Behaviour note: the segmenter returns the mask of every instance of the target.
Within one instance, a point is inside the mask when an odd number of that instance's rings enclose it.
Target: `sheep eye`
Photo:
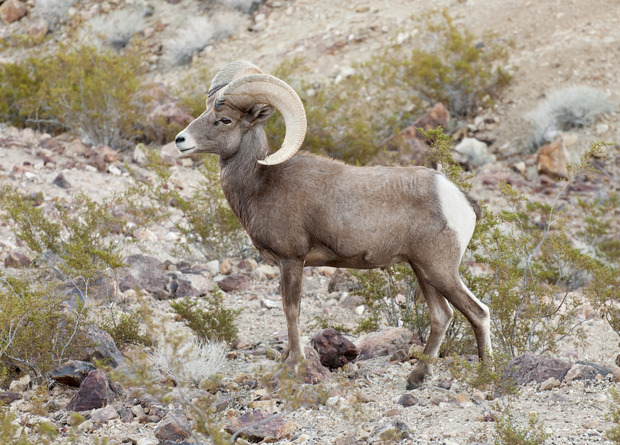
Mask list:
[[[219,121],[226,125],[230,124],[232,121],[230,119],[226,118],[223,118]]]

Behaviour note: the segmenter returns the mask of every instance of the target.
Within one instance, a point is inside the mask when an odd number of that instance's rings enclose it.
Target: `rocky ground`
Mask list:
[[[286,340],[285,320],[280,307],[278,271],[257,259],[187,257],[176,248],[180,235],[164,223],[135,234],[139,242],[127,248],[126,255],[135,255],[124,278],[120,279],[119,307],[136,308],[142,304],[129,284],[131,277],[139,282],[155,318],[168,333],[184,329],[170,311],[168,298],[204,294],[219,283],[229,284],[225,305],[241,309],[239,341],[220,366],[225,376],[214,391],[197,390],[179,396],[181,401],[208,399],[223,417],[222,424],[238,428],[252,408],[268,416],[275,414],[251,439],[288,443],[348,444],[353,443],[492,443],[498,416],[508,407],[521,426],[535,413],[549,437],[547,443],[606,443],[605,432],[609,429],[610,387],[618,388],[620,340],[606,322],[583,309],[587,344],[565,340],[554,360],[526,355],[514,373],[521,390],[516,397],[499,396],[491,389],[477,390],[451,373],[449,360],[440,361],[435,376],[420,389],[405,392],[405,380],[413,365],[400,354],[411,337],[399,330],[385,331],[376,339],[347,336],[368,357],[331,373],[319,374],[321,382],[308,402],[299,404],[301,396],[276,395],[255,376],[271,369]],[[219,67],[236,58],[250,59],[268,72],[286,58],[301,57],[309,68],[308,77],[329,83],[350,72],[354,64],[383,49],[391,41],[415,45],[420,15],[436,8],[448,8],[458,25],[482,37],[488,31],[497,33],[511,43],[509,64],[515,78],[495,107],[467,124],[471,135],[488,142],[485,165],[473,166],[474,197],[496,209],[504,206],[497,187],[498,180],[508,181],[527,195],[549,200],[561,187],[538,172],[536,156],[527,148],[531,137],[530,124],[522,117],[552,90],[581,83],[604,91],[612,102],[620,104],[620,31],[618,14],[604,1],[454,1],[359,0],[344,5],[324,0],[269,1],[238,13],[228,9],[208,30],[218,36],[205,47],[189,53],[192,65],[179,67],[175,55],[190,39],[182,34],[191,17],[204,17],[235,2],[155,1],[149,3],[118,1],[84,2],[65,12],[93,23],[111,36],[118,36],[118,29],[97,24],[98,17],[129,17],[129,11],[152,7],[152,13],[131,23],[155,49],[149,61],[152,77],[169,85],[201,66]],[[189,440],[178,426],[186,422],[177,402],[164,403],[114,383],[114,374],[93,371],[84,363],[73,363],[68,373],[78,375],[53,386],[45,397],[46,411],[37,408],[42,389],[23,379],[0,391],[0,399],[9,403],[18,425],[28,432],[43,419],[51,420],[70,443],[92,444],[105,437],[112,443],[153,444]],[[131,182],[124,161],[145,176],[152,175],[134,152],[97,152],[70,135],[56,137],[4,126],[0,132],[0,181],[28,194],[43,192],[45,206],[81,191],[98,201],[126,188]],[[346,289],[328,293],[328,285],[338,279],[333,268],[307,268],[300,328],[307,344],[320,331],[314,316],[325,315],[352,329],[364,315],[362,302]],[[592,139],[620,140],[619,114],[612,111],[586,127],[563,135],[568,157],[575,160]],[[601,188],[617,187],[620,149],[610,147],[613,163],[571,187],[559,204],[596,198]],[[4,26],[2,35],[47,24],[54,39],[48,45],[67,37],[63,21],[53,16],[36,17],[36,1],[26,2],[28,15]],[[193,163],[177,159],[173,146],[160,149],[172,159],[175,182],[188,190],[200,179]],[[0,226],[0,256],[9,272],[17,265],[23,248],[6,226]],[[137,360],[135,349],[123,350],[124,360],[110,343],[107,351],[125,369]],[[73,421],[67,412],[78,409],[87,417],[74,439],[67,439]],[[0,52],[0,61],[20,57],[20,52]]]

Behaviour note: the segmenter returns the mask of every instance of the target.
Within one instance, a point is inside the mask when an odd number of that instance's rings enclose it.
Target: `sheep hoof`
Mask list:
[[[411,390],[419,388],[425,380],[426,376],[430,374],[430,373],[426,366],[420,366],[422,367],[417,367],[408,375],[407,381],[406,390]]]

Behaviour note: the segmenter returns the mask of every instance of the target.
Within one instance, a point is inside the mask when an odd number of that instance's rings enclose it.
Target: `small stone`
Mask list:
[[[120,418],[119,414],[113,406],[108,405],[104,407],[99,409],[97,409],[92,411],[90,420],[94,423],[106,423],[114,419]]]
[[[620,368],[616,368],[618,369],[614,369],[612,375],[613,373],[613,381],[617,383],[620,382]]]
[[[328,368],[325,367],[321,364],[318,352],[313,347],[307,346],[304,349],[304,353],[306,357],[306,364],[304,379],[305,383],[312,384],[316,384],[321,383],[330,378],[331,374]]]
[[[5,268],[23,268],[28,267],[31,263],[30,258],[26,255],[18,251],[14,251],[8,253],[4,260],[4,264]]]
[[[420,403],[418,399],[410,393],[404,393],[399,399],[397,403],[405,407],[409,407],[412,406],[417,405]]]
[[[220,269],[220,265],[218,260],[213,260],[206,263],[205,266],[208,272],[211,276],[215,276],[219,274]]]
[[[455,398],[458,403],[463,404],[467,403],[471,401],[468,395],[464,393],[460,393],[456,395]]]
[[[543,391],[552,390],[550,389],[556,388],[560,386],[560,381],[553,377],[550,377],[550,378],[541,383],[540,390]]]
[[[394,417],[400,415],[400,411],[397,409],[390,409],[386,411],[385,410],[384,416],[387,417]]]
[[[175,414],[169,412],[163,420],[159,423],[154,432],[156,438],[163,442],[169,441],[170,442],[177,442],[186,439],[190,437],[191,427],[187,417],[181,413]]]
[[[147,415],[144,410],[144,408],[140,405],[136,405],[131,408],[131,411],[136,418],[137,421],[142,423],[146,421],[147,417]]]
[[[64,173],[59,173],[56,177],[52,182],[52,184],[64,189],[70,188],[72,186],[71,185],[67,180],[63,174]]]
[[[410,358],[409,356],[405,350],[401,349],[394,352],[391,356],[389,361],[393,363],[395,362],[397,363],[401,363],[406,361]]]
[[[484,393],[478,389],[474,389],[472,392],[472,396],[475,400],[480,401],[482,401],[486,399],[486,397]]]
[[[29,388],[31,384],[31,380],[30,375],[26,374],[19,379],[17,380],[13,380],[10,385],[9,387],[9,391],[11,392],[15,392],[17,393],[25,391]]]
[[[217,282],[218,286],[225,292],[230,292],[242,290],[249,290],[251,282],[248,276],[237,274],[232,274],[227,276],[222,280]]]
[[[365,307],[364,305],[360,305],[356,307],[354,311],[356,314],[361,316],[364,312],[365,311]]]
[[[232,273],[232,271],[233,267],[231,262],[229,259],[225,259],[221,261],[220,266],[220,273],[223,275],[228,275]]]
[[[18,0],[6,0],[0,7],[0,17],[6,24],[12,23],[22,18],[26,13],[26,5]]]
[[[474,167],[480,167],[491,162],[495,162],[496,158],[495,155],[491,154],[486,143],[473,138],[464,138],[459,144],[454,147],[455,154],[461,155],[455,157],[459,162]]]
[[[595,369],[591,366],[583,364],[577,363],[571,367],[567,374],[566,373],[565,382],[569,384],[576,380],[593,380],[597,373]]]
[[[298,428],[294,423],[289,422],[278,416],[274,417],[269,420],[265,420],[271,415],[262,411],[255,410],[246,412],[244,415],[235,419],[225,427],[226,431],[230,434],[234,434],[241,429],[240,436],[252,442],[274,442],[289,438],[293,432]]]
[[[277,309],[281,307],[281,303],[276,301],[265,298],[264,298],[260,300],[260,306],[265,308],[268,309]]]
[[[447,390],[451,389],[452,383],[450,380],[445,379],[441,379],[438,384],[439,387]]]
[[[562,137],[558,137],[554,142],[543,146],[538,150],[536,157],[536,163],[539,174],[545,174],[554,179],[559,178],[568,179],[569,175],[567,168],[570,158],[569,154],[566,148]]]
[[[596,429],[599,427],[600,423],[598,420],[587,420],[582,423],[582,426],[587,429]]]
[[[422,344],[409,329],[403,328],[389,327],[380,332],[366,335],[359,339],[357,345],[359,352],[358,360],[365,360],[382,356],[389,356],[398,350],[404,349],[408,351],[412,344]]]

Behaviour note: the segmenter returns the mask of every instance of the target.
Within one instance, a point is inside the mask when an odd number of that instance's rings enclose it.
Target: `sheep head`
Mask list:
[[[236,153],[246,132],[257,125],[263,126],[276,109],[281,113],[285,121],[286,133],[282,147],[275,153],[258,162],[264,165],[275,165],[290,159],[301,146],[306,133],[306,118],[304,108],[300,98],[290,86],[276,77],[266,74],[249,62],[239,61],[229,64],[219,71],[212,81],[206,103],[206,110],[184,130],[178,134],[175,141],[178,148],[183,154],[198,153],[215,153],[226,159]]]

